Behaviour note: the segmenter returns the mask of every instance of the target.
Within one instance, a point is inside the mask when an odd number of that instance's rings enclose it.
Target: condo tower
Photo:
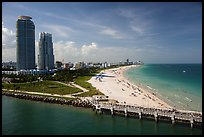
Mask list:
[[[31,21],[32,17],[26,16],[18,16],[18,19],[16,23],[16,38],[17,46],[16,50],[17,62],[17,70],[20,70],[25,69],[23,70],[35,69],[35,26],[33,22]]]
[[[38,65],[40,70],[45,70],[54,69],[54,60],[53,49],[52,34],[44,32],[41,32],[40,34],[39,49],[38,61]]]

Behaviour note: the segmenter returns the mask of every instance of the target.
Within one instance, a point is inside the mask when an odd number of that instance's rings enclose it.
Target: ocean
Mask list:
[[[4,96],[2,96],[2,134],[5,135],[202,135],[202,128],[190,128],[190,124],[186,125],[175,124],[174,126],[169,122],[164,122],[160,121],[157,123],[152,120],[148,120],[133,118],[127,118],[120,116],[114,116],[102,114],[96,114],[92,109],[72,107],[71,106],[56,104],[52,104],[41,102],[27,100]]]
[[[200,111],[202,112],[202,64],[147,64],[139,67],[133,68],[131,68],[125,72],[124,71],[124,76],[131,82],[134,84],[138,85],[142,88],[148,90],[149,92],[153,92],[161,99],[165,101],[169,104],[173,106],[178,109]]]

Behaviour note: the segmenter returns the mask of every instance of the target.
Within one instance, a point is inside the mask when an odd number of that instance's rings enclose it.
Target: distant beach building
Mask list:
[[[126,61],[127,65],[129,63],[129,59],[127,59]]]
[[[64,63],[64,69],[69,69],[69,63]]]
[[[26,70],[31,69],[35,69],[35,26],[33,22],[31,21],[32,17],[26,16],[18,16],[18,19],[16,23],[16,38],[17,46],[16,50],[17,62],[17,70],[21,70],[24,69]]]
[[[141,61],[137,61],[133,64],[139,65],[143,65],[145,63]]]
[[[2,62],[2,70],[9,69],[7,70],[14,69],[15,71],[16,67],[16,62],[8,61],[10,62]]]
[[[73,63],[69,62],[68,63],[64,63],[64,69],[69,69],[73,67],[75,65]]]
[[[61,61],[56,61],[56,68],[58,69],[62,69],[62,65],[63,65]]]
[[[107,68],[108,67],[108,63],[106,62],[105,61],[102,65],[103,68]]]
[[[74,64],[74,66],[76,69],[85,68],[86,68],[86,66],[85,62],[78,62]]]
[[[53,49],[52,34],[44,32],[41,32],[40,34],[39,49],[38,62],[39,70],[45,70],[54,69],[54,60]]]

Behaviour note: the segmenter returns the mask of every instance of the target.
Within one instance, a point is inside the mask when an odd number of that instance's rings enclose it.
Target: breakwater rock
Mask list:
[[[89,100],[73,99],[69,99],[54,97],[43,96],[37,95],[28,94],[20,93],[6,91],[2,91],[2,95],[13,97],[21,99],[29,100],[40,101],[50,103],[54,103],[64,105],[71,105],[77,107],[92,108],[94,107],[91,102],[87,101]]]

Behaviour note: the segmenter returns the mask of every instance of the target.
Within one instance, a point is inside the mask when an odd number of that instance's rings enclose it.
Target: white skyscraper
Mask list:
[[[47,33],[45,32],[41,32],[40,34],[39,49],[38,61],[38,65],[40,70],[45,70],[54,69],[54,60],[53,49],[52,34]]]

